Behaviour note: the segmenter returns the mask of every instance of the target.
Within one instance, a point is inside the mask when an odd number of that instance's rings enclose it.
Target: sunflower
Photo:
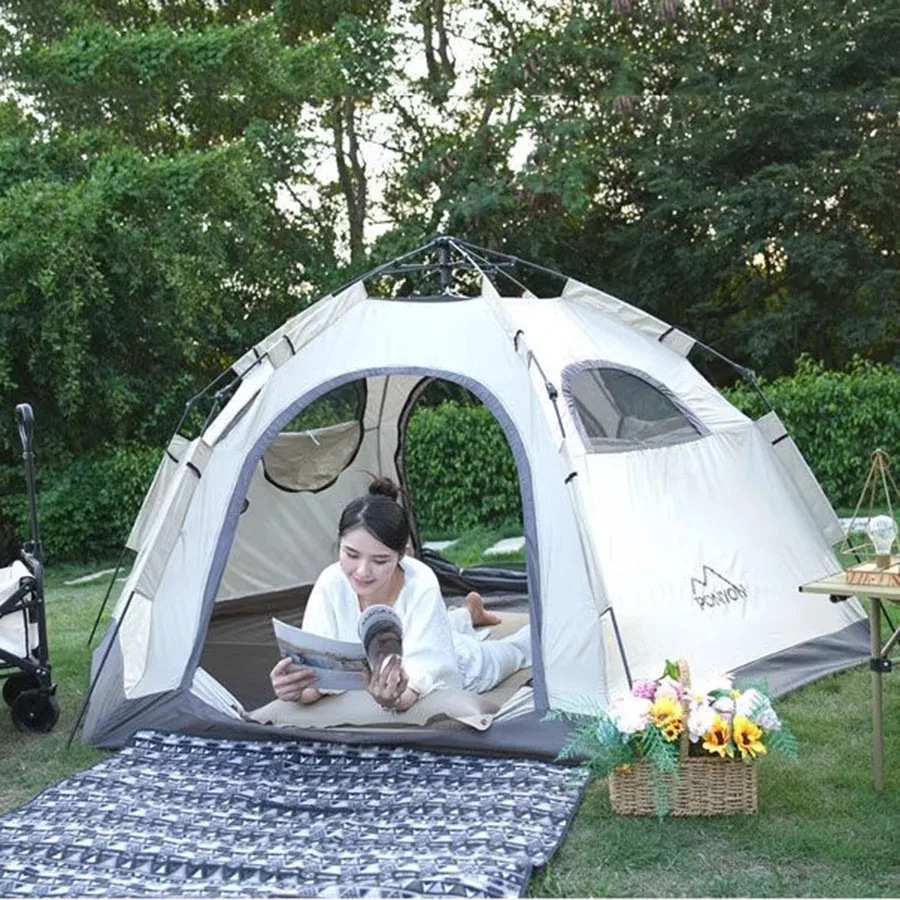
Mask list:
[[[708,732],[704,735],[703,748],[711,754],[717,754],[723,758],[727,755],[732,758],[734,754],[733,746],[730,743],[730,732],[728,724],[722,717],[718,715],[714,717],[713,722]]]
[[[661,728],[665,726],[666,722],[672,719],[682,720],[683,716],[683,711],[681,703],[674,697],[665,696],[656,700],[650,709],[649,716],[650,721],[655,725]]]
[[[763,730],[744,716],[739,715],[734,718],[732,731],[735,744],[740,751],[742,757],[745,758],[749,755],[753,757],[766,754],[766,749],[761,740]]]
[[[684,722],[682,718],[670,717],[664,721],[660,727],[663,736],[666,741],[671,742],[677,739],[684,729]]]

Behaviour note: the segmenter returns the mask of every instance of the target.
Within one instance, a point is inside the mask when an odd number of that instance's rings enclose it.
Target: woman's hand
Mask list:
[[[384,708],[404,711],[410,707],[418,697],[416,693],[408,689],[408,677],[402,666],[401,657],[393,655],[386,660],[377,673],[373,673],[368,669],[364,671],[363,676],[365,688],[379,705]]]
[[[275,694],[279,699],[289,701],[297,701],[307,704],[319,699],[321,694],[315,687],[317,677],[314,670],[307,666],[297,666],[286,656],[277,663],[270,673],[270,678]]]

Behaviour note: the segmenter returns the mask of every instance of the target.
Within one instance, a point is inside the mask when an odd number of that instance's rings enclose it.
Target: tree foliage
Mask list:
[[[411,198],[426,196],[425,220],[487,244],[540,260],[605,288],[692,331],[724,352],[772,375],[788,371],[802,350],[840,367],[856,354],[897,362],[900,217],[898,102],[900,98],[900,10],[890,0],[852,0],[677,3],[672,0],[605,0],[552,7],[537,3],[484,3],[494,27],[474,91],[471,119],[427,142],[393,187],[398,215],[409,217]],[[528,147],[524,163],[511,170],[510,149]]]
[[[770,379],[789,372],[802,351],[837,369],[856,356],[898,366],[900,278],[900,56],[900,13],[894,0],[595,0],[558,5],[536,0],[72,0],[0,0],[0,382],[4,407],[27,398],[35,406],[44,457],[57,464],[126,440],[161,446],[179,417],[183,401],[283,319],[345,280],[444,231],[557,268],[670,320]],[[13,429],[0,429],[0,468],[17,460]]]
[[[850,514],[858,502],[875,450],[881,448],[896,469],[900,456],[900,375],[889,367],[856,357],[841,371],[829,370],[821,362],[804,355],[798,361],[794,374],[761,383],[765,395],[785,424],[832,504]],[[727,392],[728,399],[754,418],[764,412],[758,394],[745,385]],[[861,514],[869,514],[866,506]]]

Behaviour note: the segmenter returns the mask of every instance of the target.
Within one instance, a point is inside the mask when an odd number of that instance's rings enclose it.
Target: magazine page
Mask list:
[[[272,621],[277,643],[282,657],[289,657],[297,666],[308,666],[315,669],[318,680],[316,687],[325,690],[363,690],[362,673],[367,663],[365,652],[361,643],[337,641],[312,634],[273,617]]]

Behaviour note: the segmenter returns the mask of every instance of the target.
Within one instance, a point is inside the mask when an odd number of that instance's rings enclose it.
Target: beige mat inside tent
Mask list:
[[[403,713],[383,710],[366,691],[350,691],[326,697],[309,706],[276,699],[251,712],[248,717],[263,724],[311,728],[348,727],[369,727],[390,728],[416,726],[447,728],[469,727],[478,730],[486,730],[506,703],[526,686],[531,677],[531,667],[526,667],[515,672],[490,691],[479,694],[461,690],[437,690],[418,701],[411,709]],[[499,639],[516,631],[529,622],[527,613],[502,613],[502,622],[491,629],[488,640]]]

